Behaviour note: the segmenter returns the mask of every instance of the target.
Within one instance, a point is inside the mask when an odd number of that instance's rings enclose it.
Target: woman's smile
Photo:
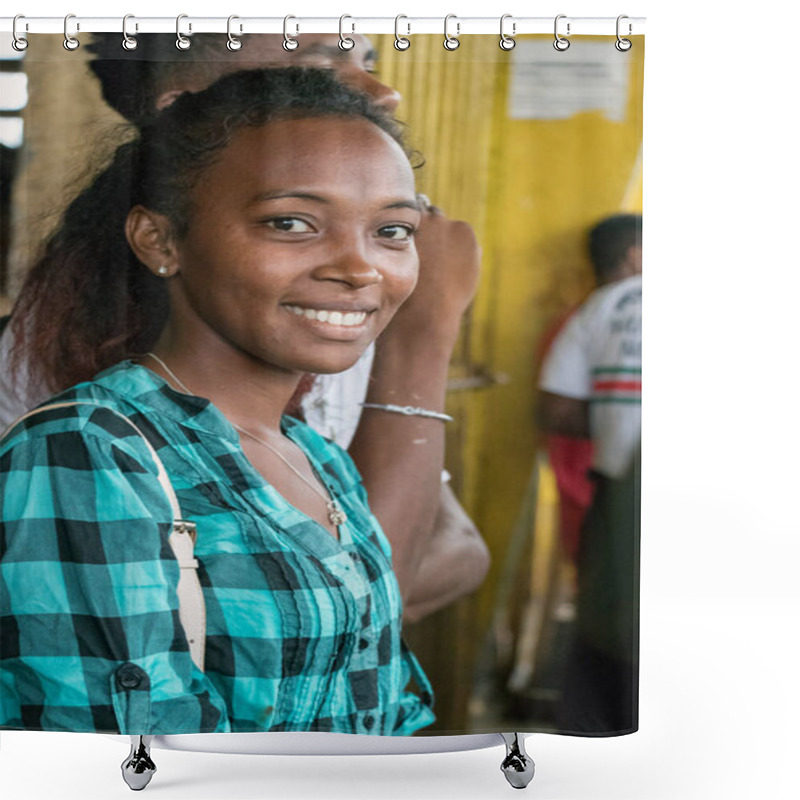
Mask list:
[[[323,338],[330,338],[340,341],[355,341],[363,336],[368,327],[372,310],[350,310],[346,307],[327,306],[323,308],[305,305],[284,304],[284,308],[294,316],[299,324],[309,326],[311,330],[317,331]]]

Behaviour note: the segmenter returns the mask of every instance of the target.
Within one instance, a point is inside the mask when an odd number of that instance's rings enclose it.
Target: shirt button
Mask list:
[[[124,689],[135,689],[141,684],[143,675],[141,670],[136,666],[132,664],[127,664],[119,668],[116,676],[118,685]]]
[[[368,715],[364,717],[363,721],[364,729],[369,730],[373,727],[375,720],[372,715]]]

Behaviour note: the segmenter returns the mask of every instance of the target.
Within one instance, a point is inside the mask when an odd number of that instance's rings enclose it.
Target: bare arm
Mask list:
[[[440,502],[428,546],[412,584],[409,599],[404,610],[404,621],[413,623],[430,614],[475,591],[484,580],[490,565],[489,551],[478,530],[459,503],[448,484],[442,484]]]
[[[436,411],[444,411],[448,364],[458,335],[460,320],[474,294],[478,276],[480,253],[472,230],[466,223],[451,221],[436,211],[427,213],[416,239],[420,260],[420,277],[414,292],[376,343],[376,353],[367,402],[417,406]],[[405,604],[411,603],[418,570],[429,549],[440,500],[445,436],[443,421],[396,414],[374,409],[365,409],[349,450],[362,475],[372,507],[393,547],[393,563]]]
[[[538,422],[543,432],[571,437],[586,439],[590,438],[589,419],[589,401],[572,398],[544,391],[538,391]]]

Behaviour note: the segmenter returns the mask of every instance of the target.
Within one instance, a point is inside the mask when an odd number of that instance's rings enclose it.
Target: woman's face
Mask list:
[[[420,220],[411,166],[401,148],[389,136],[367,120],[326,117],[282,121],[238,131],[215,163],[204,170],[191,192],[188,231],[175,245],[176,275],[170,282],[173,324],[183,326],[199,349],[205,346],[245,354],[286,372],[338,373],[352,365],[379,334],[415,286],[419,264],[413,237]]]

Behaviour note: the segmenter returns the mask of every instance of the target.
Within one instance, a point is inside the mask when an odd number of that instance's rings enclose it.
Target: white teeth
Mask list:
[[[333,325],[354,327],[362,324],[366,320],[367,312],[345,312],[321,310],[302,308],[298,306],[288,305],[287,309],[297,316],[303,316],[309,319]]]

